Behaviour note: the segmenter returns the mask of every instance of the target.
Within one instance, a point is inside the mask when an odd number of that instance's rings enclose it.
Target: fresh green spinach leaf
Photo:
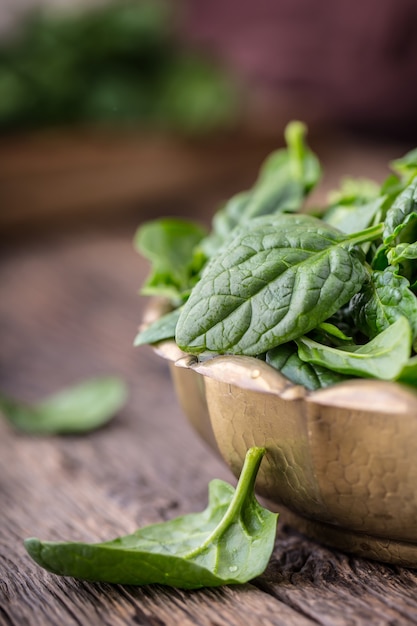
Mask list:
[[[372,376],[390,379],[397,375],[411,349],[409,327],[401,329],[405,344],[400,348],[392,334],[399,319],[406,317],[411,328],[413,355],[417,346],[417,149],[392,163],[393,173],[380,185],[365,179],[344,179],[340,189],[330,195],[328,206],[322,210],[317,208],[315,217],[303,213],[304,198],[320,179],[321,171],[317,158],[305,145],[305,126],[295,121],[286,128],[287,148],[275,152],[266,160],[252,189],[235,196],[214,216],[212,232],[194,247],[189,258],[200,258],[199,270],[174,304],[183,306],[181,311],[138,337],[137,344],[168,338],[175,332],[175,341],[183,351],[199,354],[243,354],[264,358],[294,382],[310,388],[331,384],[346,376]],[[299,355],[307,353],[307,344],[318,360],[303,362]],[[294,349],[294,339],[299,342],[299,354]]]
[[[364,284],[361,291],[352,298],[351,305],[351,311],[356,327],[369,337],[374,338],[401,316],[407,317],[411,327],[413,338],[417,337],[417,298],[409,288],[409,281],[404,277],[398,274],[396,268],[391,266],[382,271],[374,271]]]
[[[352,342],[352,337],[347,335],[335,325],[329,322],[323,322],[317,325],[317,330],[325,334],[328,336],[342,342]]]
[[[366,204],[371,200],[376,199],[380,194],[380,187],[375,181],[365,178],[356,178],[346,177],[342,179],[339,189],[331,190],[328,196],[328,200],[331,208],[336,205],[343,204],[349,205]]]
[[[337,373],[319,365],[302,361],[299,356],[297,350],[297,346],[293,341],[276,347],[266,353],[266,362],[279,371],[294,384],[301,385],[310,390],[314,390],[332,385],[347,379],[348,377]]]
[[[409,281],[411,290],[415,291],[417,280],[417,265],[415,261],[417,258],[417,241],[413,243],[401,243],[393,248],[388,248],[386,254],[388,263],[396,267],[399,274],[405,277]]]
[[[368,378],[379,378],[383,380],[393,380],[399,376],[410,356],[411,350],[411,329],[406,317],[399,317],[396,321],[365,345],[341,349],[322,345],[306,337],[300,337],[297,341],[299,357],[304,361],[325,367],[343,374]]]
[[[194,284],[205,261],[205,257],[196,250],[197,245],[206,233],[204,228],[192,222],[175,218],[164,218],[143,224],[136,233],[134,243],[137,250],[152,263],[151,273],[142,288],[141,293],[148,295],[159,295],[164,296],[177,304],[181,302],[183,298]]]
[[[384,243],[393,246],[401,242],[414,243],[417,239],[417,177],[413,182],[408,185],[400,195],[396,199],[392,206],[387,212],[384,224],[383,239]]]
[[[156,320],[149,326],[140,331],[136,336],[134,342],[134,346],[137,346],[149,344],[154,344],[164,340],[173,339],[175,335],[176,326],[181,312],[181,308],[172,310]]]
[[[59,392],[34,405],[28,405],[6,395],[0,393],[0,410],[12,425],[22,431],[34,434],[59,434],[82,433],[100,427],[116,414],[125,404],[127,397],[127,389],[125,384],[119,377],[100,377],[87,380],[75,386]]]
[[[241,228],[228,246],[207,265],[184,307],[179,318],[176,331],[176,342],[184,351],[195,353],[207,351],[238,354],[257,355],[308,332],[333,314],[359,291],[366,277],[363,259],[356,245],[380,235],[382,226],[351,235],[345,235],[336,229],[309,215],[282,214],[253,219],[247,226]]]
[[[389,263],[394,266],[398,265],[406,261],[413,260],[417,259],[417,242],[412,243],[403,243],[399,244],[394,248],[390,248],[387,253],[387,258]]]
[[[305,144],[306,126],[300,122],[292,122],[287,127],[285,133],[287,148],[276,151],[269,156],[262,167],[257,181],[250,191],[241,193],[235,196],[227,203],[223,209],[217,212],[213,220],[213,231],[201,244],[202,249],[208,257],[212,257],[224,243],[237,225],[242,226],[249,220],[258,216],[277,214],[283,212],[294,212],[300,209],[307,194],[314,188],[321,176],[321,169],[318,159]]]
[[[379,197],[364,204],[359,203],[343,204],[339,204],[335,205],[328,210],[323,217],[323,221],[339,229],[343,232],[349,234],[365,229],[374,224],[380,221],[381,212],[384,201],[384,197]]]
[[[27,539],[24,544],[29,554],[40,566],[56,574],[92,581],[139,585],[156,583],[188,589],[246,582],[262,573],[268,564],[275,541],[277,515],[261,507],[254,496],[255,479],[265,450],[261,448],[252,448],[248,450],[236,491],[231,485],[216,479],[209,484],[209,506],[201,513],[186,515],[173,520],[145,527],[132,534],[104,543],[92,544],[65,542],[43,542],[35,538]]]
[[[409,359],[404,366],[398,378],[398,381],[403,383],[417,387],[417,355],[415,355]]]
[[[412,150],[407,153],[402,157],[391,162],[391,169],[400,175],[407,185],[409,184],[416,175],[417,177],[417,148]]]
[[[385,201],[385,197],[380,195],[380,190],[378,185],[372,181],[365,179],[351,179],[349,178],[342,181],[341,189],[330,193],[330,205],[324,213],[322,217],[323,221],[333,226],[346,233],[350,234],[364,229],[380,221],[382,211],[382,207]]]

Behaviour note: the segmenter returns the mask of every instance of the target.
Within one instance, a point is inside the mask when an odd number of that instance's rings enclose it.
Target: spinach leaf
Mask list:
[[[301,360],[298,354],[296,344],[290,342],[271,349],[266,354],[266,362],[295,384],[301,385],[310,390],[314,390],[328,386],[346,380],[347,376],[333,372],[327,368],[312,363],[308,363]]]
[[[387,261],[392,265],[397,267],[398,273],[407,278],[410,284],[410,289],[415,291],[417,280],[417,266],[415,262],[417,258],[417,241],[413,243],[400,243],[394,248],[390,248],[386,251]]]
[[[245,227],[240,228],[230,244],[207,265],[184,307],[179,318],[176,331],[176,343],[185,351],[193,353],[208,351],[252,355],[261,354],[274,347],[307,333],[334,313],[359,291],[366,277],[366,273],[360,251],[354,246],[380,236],[382,225],[351,235],[345,235],[314,217],[307,215],[281,214],[252,219]]]
[[[370,261],[370,265],[373,270],[383,271],[385,269],[389,266],[388,255],[390,248],[387,244],[382,243],[374,250],[372,259]]]
[[[18,429],[33,434],[60,434],[81,433],[89,431],[99,427],[105,423],[119,411],[126,402],[127,390],[125,383],[121,379],[114,377],[99,377],[82,382],[75,386],[59,392],[32,406],[20,402],[3,394],[0,394],[0,410],[12,425]]]
[[[329,368],[336,372],[344,374],[369,378],[379,378],[383,380],[393,380],[399,376],[410,356],[411,348],[411,331],[409,323],[405,317],[399,317],[395,322],[365,345],[348,348],[340,349],[322,345],[306,337],[300,337],[297,341],[299,357],[304,361]]]
[[[254,497],[255,480],[265,449],[252,447],[248,451],[236,491],[231,485],[219,480],[211,481],[209,488],[209,503],[207,509],[200,513],[186,515],[173,520],[145,527],[132,534],[107,542],[95,544],[51,542],[42,542],[35,538],[26,539],[25,546],[31,557],[42,567],[56,574],[92,581],[139,585],[156,583],[188,589],[229,584],[243,583],[261,574],[267,565],[274,545],[277,515],[261,507]]]
[[[137,346],[149,344],[154,344],[164,340],[173,339],[175,336],[175,330],[181,312],[181,308],[171,311],[159,318],[146,328],[140,331],[136,336],[134,342],[134,346]]]
[[[364,229],[380,221],[382,211],[382,207],[385,201],[385,197],[379,195],[380,191],[378,185],[372,181],[365,179],[360,179],[356,180],[347,178],[343,182],[340,190],[335,191],[330,194],[330,206],[325,212],[322,217],[323,221],[333,226],[346,233],[350,234]]]
[[[224,207],[215,213],[212,222],[212,232],[200,242],[200,248],[205,255],[210,258],[216,254],[238,224],[244,223],[244,212],[246,205],[250,202],[251,191],[246,191],[235,195],[228,201]]]
[[[305,197],[317,183],[321,175],[320,165],[316,157],[307,147],[304,140],[306,132],[306,126],[300,122],[292,122],[286,127],[285,134],[288,148],[277,151],[271,154],[263,165],[257,180],[251,191],[241,193],[235,196],[227,203],[223,209],[217,212],[213,220],[213,231],[201,244],[202,249],[208,257],[212,257],[227,239],[234,228],[255,217],[283,212],[294,212],[300,209]]]
[[[407,153],[402,157],[391,162],[391,166],[392,170],[398,173],[402,178],[408,185],[417,174],[417,148],[412,150]]]
[[[344,204],[338,204],[332,207],[323,215],[323,221],[339,229],[343,232],[349,234],[362,230],[380,221],[382,207],[385,200],[383,196],[370,201],[365,204],[358,203]]]
[[[374,271],[364,284],[361,291],[352,298],[351,305],[352,316],[357,328],[367,336],[373,338],[388,327],[401,316],[407,317],[411,327],[413,338],[417,337],[417,298],[409,288],[409,281],[404,277],[398,274],[396,268],[391,266],[382,271]]]
[[[205,229],[198,225],[185,220],[173,218],[164,218],[143,224],[138,230],[135,236],[134,245],[141,254],[151,262],[152,270],[141,291],[144,295],[161,295],[178,304],[187,293],[197,279],[199,273],[206,259],[196,252],[196,246],[206,233]]]
[[[395,175],[391,173],[384,181],[381,186],[380,191],[380,195],[387,197],[387,210],[392,205],[395,199],[405,188],[409,183],[405,184],[402,180]]]
[[[380,186],[371,179],[363,178],[356,178],[346,177],[342,179],[339,189],[331,190],[328,196],[330,207],[340,204],[352,205],[362,204],[366,204],[371,200],[377,198],[380,194]]]
[[[417,259],[417,242],[412,243],[403,243],[399,244],[394,248],[390,248],[387,254],[388,262],[392,265],[398,265],[405,261]]]
[[[408,360],[404,366],[398,378],[398,381],[403,383],[417,387],[417,354]]]
[[[330,338],[339,342],[352,342],[352,337],[348,336],[334,324],[329,322],[323,322],[318,325],[317,328],[318,331],[326,335]]]
[[[413,243],[417,240],[417,177],[411,184],[407,186],[401,194],[396,199],[392,206],[387,212],[384,224],[383,239],[385,244],[392,246],[402,242]]]

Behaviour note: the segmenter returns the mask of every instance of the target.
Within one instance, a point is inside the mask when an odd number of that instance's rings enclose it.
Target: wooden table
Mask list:
[[[127,406],[108,426],[86,436],[38,437],[17,433],[2,419],[0,424],[0,626],[76,625],[180,625],[223,626],[234,624],[277,625],[417,624],[417,571],[370,562],[327,549],[280,523],[274,553],[266,573],[244,586],[185,592],[154,585],[141,588],[103,584],[90,584],[48,574],[33,563],[23,548],[23,539],[34,535],[46,540],[100,541],[133,531],[136,527],[205,508],[208,482],[215,476],[234,482],[228,470],[199,439],[184,418],[176,402],[166,366],[149,348],[134,349],[131,344],[146,301],[136,294],[148,268],[133,250],[131,244],[134,224],[102,231],[89,229],[38,239],[24,239],[2,247],[0,270],[0,389],[30,402],[85,377],[110,373],[122,375],[131,387]]]

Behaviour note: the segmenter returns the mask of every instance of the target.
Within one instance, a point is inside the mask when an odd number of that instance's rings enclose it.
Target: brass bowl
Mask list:
[[[236,356],[218,356],[200,363],[195,357],[183,354],[173,342],[162,342],[156,349],[158,354],[169,361],[172,377],[181,406],[194,428],[213,449],[218,450],[235,475],[240,472],[247,449],[254,445],[266,447],[267,453],[261,465],[257,481],[257,492],[266,498],[280,511],[285,507],[284,518],[301,532],[320,542],[365,557],[417,568],[417,393],[403,385],[384,381],[355,379],[313,392],[292,383],[272,367],[254,357]]]

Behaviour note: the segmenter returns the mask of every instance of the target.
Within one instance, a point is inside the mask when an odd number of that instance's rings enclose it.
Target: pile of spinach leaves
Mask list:
[[[211,232],[207,234],[202,227],[188,221],[169,218],[146,223],[136,232],[135,243],[137,250],[152,262],[151,272],[141,293],[169,298],[172,311],[138,334],[135,346],[173,338],[183,351],[197,355],[240,354],[261,358],[295,383],[310,389],[317,389],[354,377],[394,380],[417,387],[417,148],[391,164],[392,173],[381,186],[366,180],[347,180],[330,196],[329,203],[314,214],[305,212],[305,200],[321,178],[321,164],[305,143],[306,127],[300,122],[291,122],[285,132],[287,147],[271,154],[264,164],[252,189],[234,196],[215,214]]]

